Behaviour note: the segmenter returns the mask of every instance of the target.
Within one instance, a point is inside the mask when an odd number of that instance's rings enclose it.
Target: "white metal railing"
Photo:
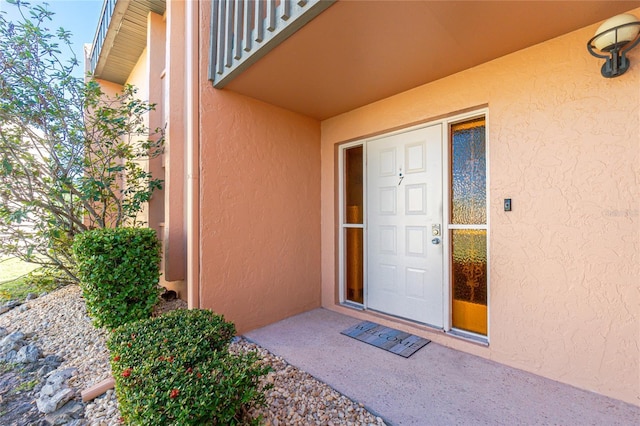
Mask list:
[[[90,54],[90,70],[93,74],[95,71],[103,44],[106,37],[116,3],[119,0],[104,0],[103,6],[101,12],[99,23],[93,42]]]
[[[222,88],[236,76],[333,4],[337,0],[213,0],[211,16],[211,42],[209,68],[209,77],[215,88]]]

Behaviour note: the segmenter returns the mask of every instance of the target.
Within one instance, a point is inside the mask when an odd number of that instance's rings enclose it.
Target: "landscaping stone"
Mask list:
[[[17,362],[16,359],[18,352],[25,344],[24,340],[25,334],[19,331],[16,331],[5,336],[0,342],[0,362],[5,362],[10,363]]]
[[[61,409],[64,405],[76,395],[75,391],[66,385],[67,380],[76,374],[77,370],[73,368],[68,368],[64,369],[59,369],[52,372],[47,377],[45,385],[41,388],[39,396],[36,402],[39,411],[46,414],[49,414]]]
[[[20,364],[15,363],[18,352],[14,351],[9,352],[8,356],[10,364],[0,364],[0,411],[0,424],[8,426],[21,426],[25,425],[36,426],[50,426],[38,410],[34,401],[43,385],[44,377],[39,373],[45,366],[55,369],[58,358],[49,359],[55,363],[46,365],[45,359],[34,356],[29,359],[34,353],[39,353],[39,349],[34,344],[19,340],[23,345],[20,353],[25,355],[23,361],[34,361]]]
[[[11,300],[9,301],[8,301],[0,307],[0,315],[5,314],[5,313],[10,311],[16,307],[20,306],[23,303],[18,300]]]
[[[16,331],[5,336],[0,342],[0,349],[1,351],[4,346],[14,345],[18,342],[22,341],[25,337],[24,333],[20,332],[21,331]]]
[[[77,401],[70,401],[59,409],[46,415],[45,418],[51,426],[63,425],[80,424],[80,419],[84,412],[84,404]]]
[[[14,362],[19,363],[34,363],[39,359],[40,355],[40,349],[34,344],[28,344],[28,345],[21,347],[17,353]]]
[[[37,406],[39,411],[46,414],[52,413],[59,409],[75,396],[75,393],[73,389],[67,387],[58,389],[51,394],[48,393],[42,394],[42,390],[40,397],[36,401]]]
[[[0,349],[4,340],[9,351],[0,357],[8,355],[15,358],[20,350],[30,344],[27,340],[34,337],[41,355],[36,362],[23,364],[21,368],[0,375],[0,424],[10,426],[34,425],[39,426],[59,425],[76,426],[116,426],[121,424],[116,396],[113,389],[86,404],[80,403],[80,392],[110,376],[109,353],[105,345],[107,331],[92,327],[79,286],[68,286],[28,302],[29,310],[22,312],[14,309],[0,317]],[[383,425],[383,421],[371,414],[365,408],[260,347],[239,338],[230,345],[233,351],[258,351],[265,362],[274,369],[263,381],[274,386],[267,394],[267,407],[251,409],[252,416],[263,415],[265,425]],[[184,302],[179,299],[161,303],[155,314],[187,306]],[[10,394],[9,390],[33,381],[39,384],[19,394]]]

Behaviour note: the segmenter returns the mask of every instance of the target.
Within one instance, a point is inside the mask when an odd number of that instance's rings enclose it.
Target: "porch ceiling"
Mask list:
[[[622,12],[640,7],[640,1],[372,1],[351,1],[341,0],[332,6],[229,83],[226,89],[249,96],[319,119],[325,119],[392,95],[441,78],[603,20]]]

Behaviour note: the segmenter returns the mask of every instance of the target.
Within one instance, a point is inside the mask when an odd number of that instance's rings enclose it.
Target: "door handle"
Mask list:
[[[432,240],[432,244],[436,245],[440,244],[440,239],[438,238],[433,238]]]

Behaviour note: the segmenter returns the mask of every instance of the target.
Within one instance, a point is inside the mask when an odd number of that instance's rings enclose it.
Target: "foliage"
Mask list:
[[[244,419],[243,414],[251,404],[263,404],[265,400],[263,390],[259,384],[259,378],[268,373],[270,368],[259,364],[259,356],[254,352],[243,354],[231,354],[227,348],[235,332],[235,326],[207,310],[173,310],[163,316],[127,324],[116,329],[111,335],[107,344],[112,356],[111,363],[120,410],[125,423],[144,425],[200,425],[204,424],[231,425],[246,423],[256,424],[258,420]]]
[[[23,382],[16,386],[11,392],[13,394],[19,393],[25,391],[32,391],[39,382],[40,381],[38,379],[34,379],[29,381]]]
[[[137,216],[154,191],[163,184],[144,170],[144,162],[161,154],[165,134],[161,128],[151,135],[144,119],[154,105],[136,99],[136,88],[128,85],[118,94],[108,97],[95,80],[84,81],[72,75],[78,63],[70,44],[70,33],[62,29],[52,33],[47,27],[53,14],[44,7],[11,0],[18,8],[23,20],[9,21],[0,10],[0,239],[0,254],[63,270],[76,281],[71,245],[74,237],[87,229],[139,225]],[[66,63],[62,59],[65,55],[73,58]]]
[[[0,302],[17,299],[22,300],[30,293],[35,293],[50,292],[70,283],[67,275],[55,269],[42,267],[11,280],[0,282]]]
[[[113,328],[128,322],[149,317],[158,298],[159,292],[158,282],[159,278],[160,244],[154,230],[147,228],[103,228],[85,232],[76,236],[73,247],[77,260],[80,283],[87,306],[87,310],[96,326]]]

